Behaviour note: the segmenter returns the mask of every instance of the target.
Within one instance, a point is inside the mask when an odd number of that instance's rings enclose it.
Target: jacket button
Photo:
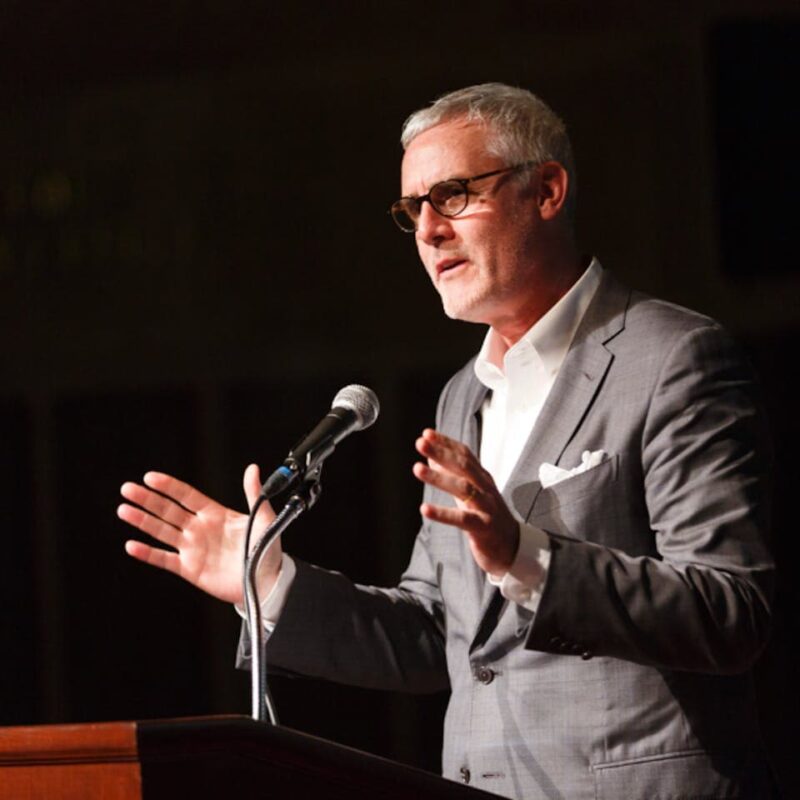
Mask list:
[[[469,769],[465,767],[460,767],[460,773],[461,781],[466,784],[469,784],[471,779],[471,774]]]
[[[493,681],[495,674],[493,670],[486,666],[481,666],[476,669],[475,676],[480,683],[487,685]]]
[[[586,650],[581,654],[581,658],[584,660],[588,660],[592,658],[593,654],[590,650]]]

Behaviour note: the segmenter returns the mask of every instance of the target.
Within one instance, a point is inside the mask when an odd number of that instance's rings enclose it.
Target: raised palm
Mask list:
[[[147,472],[142,485],[128,481],[121,488],[121,494],[129,503],[120,504],[117,511],[119,518],[171,549],[150,545],[137,540],[128,540],[124,546],[129,555],[141,561],[176,574],[206,592],[224,601],[242,603],[242,557],[247,515],[228,508],[208,497],[190,485],[160,472]],[[245,494],[251,506],[258,496],[260,485],[258,466],[250,465],[244,473]],[[277,541],[270,551],[261,572],[277,572],[280,561],[280,546]],[[256,525],[257,532],[263,530],[275,516],[266,502],[259,513]]]

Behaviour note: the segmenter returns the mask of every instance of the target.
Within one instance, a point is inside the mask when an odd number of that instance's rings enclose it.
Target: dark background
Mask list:
[[[721,318],[742,341],[761,371],[777,443],[775,547],[783,567],[773,640],[756,671],[765,734],[780,780],[791,797],[800,787],[792,763],[797,694],[789,645],[797,631],[796,551],[788,501],[798,484],[798,421],[790,388],[797,370],[800,275],[788,235],[796,226],[798,17],[791,2],[513,2],[252,3],[215,1],[0,3],[0,338],[0,725],[250,711],[248,677],[232,669],[239,621],[231,609],[124,556],[125,527],[114,516],[119,484],[152,468],[173,472],[239,509],[241,469],[251,460],[272,468],[345,383],[366,382],[382,397],[378,425],[345,443],[326,469],[322,501],[287,537],[289,550],[369,583],[393,582],[405,564],[417,526],[418,489],[410,473],[415,432],[432,421],[436,394],[448,375],[472,354],[483,331],[446,320],[416,258],[412,239],[396,231],[384,211],[398,193],[399,127],[407,114],[444,91],[489,79],[533,88],[567,118],[577,154],[581,243],[626,282]],[[273,692],[284,724],[436,770],[442,697],[414,699],[309,682],[274,679]]]

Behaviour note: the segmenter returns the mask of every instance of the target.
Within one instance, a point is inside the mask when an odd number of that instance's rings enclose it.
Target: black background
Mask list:
[[[797,486],[798,421],[791,387],[796,369],[800,277],[789,239],[794,222],[798,18],[789,2],[597,3],[586,0],[410,3],[70,2],[0,4],[0,417],[0,725],[249,712],[248,678],[232,669],[239,620],[229,608],[125,557],[122,546],[128,533],[115,517],[118,486],[152,468],[174,472],[223,502],[242,509],[241,471],[252,460],[269,469],[323,412],[340,386],[358,381],[373,386],[383,401],[379,424],[345,443],[327,468],[319,506],[289,533],[289,550],[365,582],[392,583],[403,569],[417,527],[418,489],[410,472],[414,436],[432,420],[437,392],[449,374],[472,354],[483,332],[445,319],[414,253],[413,241],[396,231],[384,211],[398,193],[399,127],[407,114],[447,90],[490,79],[523,85],[544,96],[567,120],[577,153],[581,244],[629,283],[718,317],[738,335],[761,371],[777,445],[775,547],[782,567],[773,640],[756,671],[765,736],[786,794],[797,793],[791,747],[797,695],[788,645],[796,631],[795,550],[788,502]],[[436,771],[444,697],[408,698],[310,682],[274,679],[273,690],[283,723]]]

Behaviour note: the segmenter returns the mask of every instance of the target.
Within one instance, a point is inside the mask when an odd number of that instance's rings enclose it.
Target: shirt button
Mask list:
[[[480,683],[487,685],[493,681],[495,674],[493,670],[486,666],[481,666],[476,671],[475,676]]]
[[[460,767],[460,776],[463,783],[469,784],[471,779],[471,774],[469,769],[465,767]]]

